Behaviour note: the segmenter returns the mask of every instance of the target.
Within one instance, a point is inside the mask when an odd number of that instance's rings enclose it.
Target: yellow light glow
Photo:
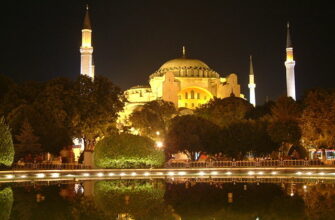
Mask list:
[[[56,178],[57,178],[61,175],[58,173],[53,173],[52,172],[51,177]]]
[[[186,172],[185,171],[181,171],[177,173],[179,174],[177,175],[182,175],[180,176],[185,175],[186,175]]]
[[[37,175],[36,173],[37,178],[44,178],[45,176],[46,175],[42,173],[38,173]]]
[[[116,174],[112,173],[107,174],[110,176],[114,176]]]
[[[250,171],[249,170],[248,175],[254,175],[256,173],[254,171]]]
[[[105,175],[103,173],[99,173],[98,172],[97,176],[101,177]]]
[[[91,175],[89,173],[85,173],[84,172],[83,176],[87,177]]]

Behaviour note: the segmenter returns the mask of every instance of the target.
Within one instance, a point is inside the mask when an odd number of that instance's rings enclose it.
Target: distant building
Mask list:
[[[173,102],[177,108],[182,107],[192,109],[194,109],[206,103],[214,97],[221,98],[228,97],[232,95],[243,98],[245,97],[241,93],[237,75],[233,73],[230,74],[226,77],[221,77],[220,74],[212,69],[206,64],[200,60],[187,58],[186,55],[185,47],[183,47],[182,57],[170,60],[166,62],[156,71],[149,76],[149,85],[132,87],[124,92],[125,96],[128,101],[125,106],[124,113],[120,113],[124,117],[128,116],[135,108],[153,100],[161,100]]]

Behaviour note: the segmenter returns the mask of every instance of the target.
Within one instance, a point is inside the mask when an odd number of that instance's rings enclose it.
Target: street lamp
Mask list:
[[[156,144],[157,149],[158,148],[162,148],[163,146],[163,142],[161,141],[157,141]]]

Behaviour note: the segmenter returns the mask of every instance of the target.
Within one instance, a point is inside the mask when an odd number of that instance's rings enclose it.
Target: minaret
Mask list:
[[[91,24],[89,16],[88,6],[86,6],[86,11],[83,24],[82,35],[82,44],[80,48],[81,58],[81,74],[84,75],[88,76],[92,78],[92,81],[94,78],[94,67],[92,59],[93,49],[91,42],[92,40],[92,31]]]
[[[249,91],[249,101],[255,108],[256,104],[255,89],[256,85],[254,81],[254,73],[252,60],[252,56],[250,54],[250,61],[249,78],[249,85],[248,83]]]
[[[295,62],[293,56],[293,48],[290,35],[290,27],[288,22],[287,24],[287,34],[286,53],[286,59],[285,63],[286,69],[286,75],[287,91],[287,95],[288,97],[292,97],[295,101],[296,100],[295,81],[295,74],[294,70]]]

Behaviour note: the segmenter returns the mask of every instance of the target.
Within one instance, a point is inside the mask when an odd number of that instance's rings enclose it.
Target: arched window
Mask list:
[[[185,99],[188,99],[188,94],[189,93],[185,92]]]
[[[200,99],[200,93],[197,93],[197,99]]]
[[[191,90],[191,99],[194,99],[194,92],[195,91]]]

